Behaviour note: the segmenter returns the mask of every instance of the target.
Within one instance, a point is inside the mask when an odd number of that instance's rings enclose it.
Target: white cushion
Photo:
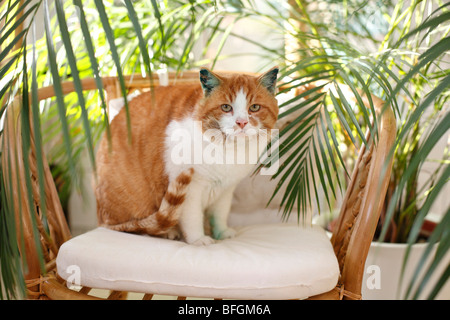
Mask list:
[[[196,297],[217,297],[235,299],[281,299],[304,298],[328,291],[334,288],[338,280],[339,267],[330,242],[323,229],[317,226],[307,227],[300,227],[295,224],[261,224],[239,228],[235,238],[223,240],[208,246],[199,246],[189,245],[184,242],[114,231],[100,227],[70,240],[61,246],[56,262],[58,273],[64,280],[74,280],[74,270],[78,272],[80,284],[84,286],[113,290]]]

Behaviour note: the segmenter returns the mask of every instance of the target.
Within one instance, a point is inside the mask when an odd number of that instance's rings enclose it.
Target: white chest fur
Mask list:
[[[168,126],[166,130],[165,153],[165,168],[171,182],[174,179],[184,170],[191,167],[195,169],[194,179],[196,186],[203,190],[196,190],[203,193],[204,197],[205,205],[214,200],[221,191],[235,186],[254,169],[259,154],[256,146],[252,146],[252,142],[247,138],[243,137],[227,141],[223,141],[223,137],[220,132],[208,131],[203,133],[201,127],[201,122],[194,121],[192,118],[186,118],[181,121],[172,121]]]
[[[209,244],[215,242],[212,238],[204,235],[203,224],[204,214],[208,215],[214,238],[221,239],[234,236],[235,231],[227,227],[227,219],[231,204],[233,192],[237,184],[251,172],[255,167],[256,162],[251,161],[250,157],[242,156],[252,152],[249,144],[220,141],[220,137],[224,138],[220,132],[204,134],[200,122],[196,122],[191,118],[187,118],[181,121],[173,121],[167,126],[165,145],[165,169],[171,182],[183,171],[190,168],[194,168],[194,174],[187,190],[185,199],[180,210],[179,225],[184,238],[188,243],[201,244]]]

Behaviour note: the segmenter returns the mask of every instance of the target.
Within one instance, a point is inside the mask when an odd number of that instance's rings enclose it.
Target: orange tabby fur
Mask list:
[[[112,151],[108,147],[108,139],[104,136],[101,141],[97,155],[97,183],[95,191],[97,202],[97,211],[99,224],[116,230],[160,235],[169,232],[177,223],[177,210],[184,200],[186,187],[189,183],[194,173],[193,169],[184,171],[169,185],[168,175],[165,169],[164,156],[166,133],[166,128],[171,121],[190,117],[203,122],[203,130],[217,127],[217,123],[214,119],[220,117],[223,112],[219,107],[225,103],[230,103],[240,88],[244,88],[248,95],[249,104],[256,103],[261,105],[261,110],[248,121],[260,121],[263,128],[273,129],[278,113],[278,106],[273,94],[260,84],[259,78],[245,75],[217,76],[221,81],[220,87],[205,98],[200,84],[157,87],[151,92],[143,93],[129,102],[131,125],[131,144],[129,141],[125,109],[121,110],[111,123],[111,135]]]

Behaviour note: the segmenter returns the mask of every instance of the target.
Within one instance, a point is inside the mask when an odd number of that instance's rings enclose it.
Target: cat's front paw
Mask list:
[[[193,241],[186,241],[190,244],[199,246],[203,246],[213,244],[215,243],[215,240],[212,238],[208,236],[203,236]]]
[[[181,234],[177,228],[171,228],[163,237],[170,240],[177,240],[181,239]]]
[[[231,228],[228,228],[218,233],[217,238],[221,240],[235,237],[237,233],[235,229]]]

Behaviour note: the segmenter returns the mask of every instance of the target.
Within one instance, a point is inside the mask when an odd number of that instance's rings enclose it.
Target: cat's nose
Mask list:
[[[237,119],[236,122],[237,125],[242,129],[247,125],[248,121],[244,119]]]

